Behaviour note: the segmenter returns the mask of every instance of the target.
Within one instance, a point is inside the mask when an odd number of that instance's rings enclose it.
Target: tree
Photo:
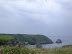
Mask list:
[[[42,48],[42,45],[38,42],[37,41],[36,47],[38,48]]]

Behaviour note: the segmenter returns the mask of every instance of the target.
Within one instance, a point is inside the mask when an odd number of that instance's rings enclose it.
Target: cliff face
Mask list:
[[[62,43],[62,40],[61,39],[57,39],[56,43]]]

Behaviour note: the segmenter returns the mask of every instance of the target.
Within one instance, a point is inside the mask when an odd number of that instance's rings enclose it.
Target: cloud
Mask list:
[[[41,20],[45,23],[47,24],[52,23],[57,23],[58,19],[54,17],[57,17],[53,15],[58,15],[59,12],[60,14],[61,9],[61,5],[52,0],[46,0],[48,1],[44,0],[36,0],[31,2],[24,0],[23,0],[21,1],[12,2],[12,4],[15,4],[13,6],[18,9],[23,11],[27,11],[28,12],[27,15],[33,19],[37,20],[35,19]],[[51,19],[51,14],[53,17]],[[11,3],[10,2],[10,4],[11,4]],[[22,11],[22,13],[23,13],[23,12]],[[53,21],[52,22],[52,20],[53,20]]]
[[[54,11],[54,13],[59,11],[61,7],[62,6],[54,1],[50,0],[44,1],[46,0],[36,0],[31,2],[24,0],[20,0],[22,1],[18,1],[12,2],[11,0],[10,4],[14,4],[14,6],[20,9],[28,11],[37,12],[45,13],[52,12],[53,13]]]
[[[13,18],[17,18],[17,17],[19,18],[19,17],[21,17],[22,15],[28,15],[29,16],[29,18],[34,19],[34,20],[38,20],[44,22],[44,23],[49,24],[49,23],[57,23],[58,22],[58,19],[57,18],[53,18],[56,17],[56,15],[58,15],[58,13],[61,11],[61,5],[52,0],[34,0],[35,1],[31,0],[30,2],[29,0],[7,0],[6,2],[5,0],[2,1],[1,2],[0,4],[1,4],[1,8],[3,8],[5,11],[8,11],[10,13],[14,14],[12,16],[13,16]],[[7,16],[8,15],[9,18],[9,14],[6,15]],[[53,16],[52,18],[51,15]],[[5,15],[5,14],[4,14]],[[55,15],[55,16],[54,15]],[[24,16],[23,16],[24,17]],[[5,18],[6,18],[6,17]],[[17,19],[18,20],[18,19]]]
[[[70,0],[59,0],[61,1],[55,0],[1,0],[3,1],[0,0],[0,7],[4,9],[5,12],[6,10],[6,13],[9,12],[8,14],[3,14],[6,16],[8,15],[8,17],[10,12],[14,18],[18,18],[22,16],[23,14],[24,16],[22,17],[27,16],[29,16],[29,18],[42,21],[43,22],[47,24],[52,23],[50,24],[56,23],[54,24],[58,23],[59,24],[60,23],[61,24],[65,22],[66,21],[68,20],[65,20],[65,18],[68,19],[67,17],[71,17],[72,10],[70,9],[72,9],[71,6],[72,4],[71,3],[72,1]],[[4,16],[3,17],[4,19]]]
[[[16,32],[20,32],[24,33],[24,32],[28,33],[32,32],[31,33],[39,32],[38,33],[50,34],[57,35],[55,34],[60,35],[66,35],[68,34],[69,36],[69,32],[71,35],[71,29],[72,25],[71,21],[72,23],[72,14],[71,16],[72,12],[72,1],[70,0],[2,0],[2,1],[0,0],[0,23],[1,27],[0,29],[3,29],[0,31],[4,31],[3,32],[7,30],[5,29],[9,29],[8,31],[10,32],[11,29],[11,32],[15,31]],[[35,27],[38,26],[40,27]],[[32,29],[33,27],[33,31]],[[6,25],[6,28],[5,27]]]

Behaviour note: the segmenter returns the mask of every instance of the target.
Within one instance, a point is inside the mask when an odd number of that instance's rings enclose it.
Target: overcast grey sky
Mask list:
[[[32,34],[43,34],[49,36],[72,36],[72,0],[0,0],[0,33],[17,33]]]

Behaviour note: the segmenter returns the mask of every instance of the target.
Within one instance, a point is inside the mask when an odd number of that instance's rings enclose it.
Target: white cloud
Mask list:
[[[10,10],[12,6],[12,8],[15,7],[19,9],[31,11],[35,12],[39,12],[43,13],[46,12],[44,13],[49,12],[53,12],[51,13],[55,12],[53,13],[58,12],[59,12],[61,8],[61,5],[52,0],[46,0],[48,1],[44,0],[36,0],[32,2],[30,2],[26,0],[21,0],[15,1],[17,0],[13,1],[15,0],[11,1],[12,0],[8,1],[10,0],[4,2],[3,0],[2,2],[6,9],[7,7],[9,11],[9,8]]]
[[[46,12],[44,13],[49,12],[53,12],[51,13],[55,12],[53,13],[60,11],[61,7],[61,5],[52,0],[46,0],[48,1],[42,0],[38,0],[31,2],[29,2],[25,0],[20,0],[22,1],[18,1],[12,2],[11,0],[12,4],[15,4],[13,5],[20,9],[31,11],[35,12],[39,12],[43,13]],[[10,4],[11,4],[11,3],[10,2]]]
[[[27,0],[23,0],[21,1],[17,1],[13,4],[17,6],[15,7],[25,11],[29,11],[33,13],[32,15],[30,12],[29,16],[35,19],[37,19],[41,21],[42,21],[47,24],[51,24],[56,23],[56,25],[59,20],[58,19],[53,17],[51,19],[49,15],[51,14],[49,13],[53,14],[57,14],[56,15],[61,11],[61,5],[52,0],[46,0],[48,1],[44,0],[38,0],[31,2],[25,1]],[[35,13],[35,14],[34,15],[34,13]],[[36,13],[37,13],[37,14],[36,15]],[[39,13],[41,14],[38,14]],[[42,14],[44,15],[41,15]],[[60,22],[59,21],[59,23],[60,23]]]
[[[70,32],[72,35],[72,26],[71,27],[67,26],[69,25],[67,24],[72,25],[71,21],[72,21],[72,14],[71,16],[72,12],[72,6],[71,8],[72,4],[72,1],[70,0],[35,0],[29,1],[31,0],[27,1],[29,0],[0,0],[0,24],[1,26],[0,31],[7,32],[9,33],[9,31],[12,32],[17,32],[15,33],[20,32],[20,33],[23,32],[29,33],[33,32],[31,33],[36,33],[38,32],[43,34],[44,33],[48,34],[53,33],[54,35],[58,34],[59,36],[64,34],[65,35],[69,35]]]
[[[1,2],[0,5],[1,3],[0,7],[1,6],[6,10],[12,13],[17,17],[19,18],[20,16],[20,19],[23,14],[30,16],[28,17],[32,19],[33,19],[37,20],[36,19],[41,21],[47,24],[60,24],[64,23],[64,17],[63,19],[61,18],[60,20],[60,17],[62,13],[65,14],[66,15],[63,8],[63,4],[60,3],[67,3],[68,1],[68,4],[70,0],[59,0],[61,1],[55,0],[36,0],[29,2],[31,1],[25,0],[2,0],[4,1],[0,1]],[[29,13],[27,13],[23,11],[31,12]],[[21,13],[22,15],[20,15]],[[64,12],[65,13],[63,13],[63,12]],[[23,16],[23,17],[24,17],[25,16]],[[15,17],[14,16],[14,18],[15,18]],[[18,20],[18,19],[17,18],[17,20]]]

